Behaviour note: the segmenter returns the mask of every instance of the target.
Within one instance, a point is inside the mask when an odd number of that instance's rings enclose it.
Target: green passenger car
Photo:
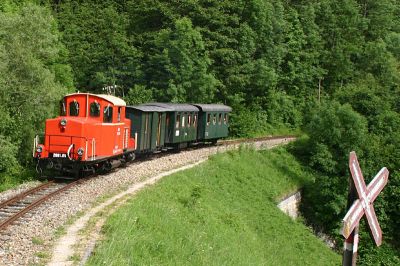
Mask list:
[[[166,112],[166,116],[165,131],[166,131],[165,138],[165,145],[169,147],[180,148],[185,147],[189,144],[197,140],[197,125],[199,109],[196,106],[188,104],[159,103],[151,103],[145,105],[152,106],[156,106],[164,108],[170,110]]]
[[[223,138],[228,136],[229,119],[229,114],[232,110],[231,107],[221,104],[195,104],[200,110],[199,114],[198,131],[198,140],[203,141],[216,142],[218,138]]]
[[[131,137],[135,138],[136,144],[136,154],[144,153],[153,152],[160,150],[164,147],[165,143],[166,114],[169,109],[157,106],[145,105],[140,105],[136,106],[126,106],[126,117],[131,120]]]

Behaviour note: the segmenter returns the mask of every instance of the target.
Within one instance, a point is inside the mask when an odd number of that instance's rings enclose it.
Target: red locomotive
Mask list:
[[[118,166],[124,161],[129,161],[134,159],[135,139],[130,137],[131,121],[125,117],[125,110],[126,104],[122,99],[109,95],[97,95],[86,93],[76,93],[65,96],[61,103],[61,109],[60,116],[56,118],[46,120],[45,131],[43,142],[45,144],[39,144],[39,138],[36,137],[34,143],[34,156],[39,159],[38,162],[39,167],[43,167],[55,169],[60,172],[65,172],[77,174],[84,172],[92,173],[99,169],[110,170]]]

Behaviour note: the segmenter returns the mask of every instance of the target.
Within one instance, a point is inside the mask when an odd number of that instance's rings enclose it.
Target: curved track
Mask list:
[[[0,204],[0,230],[2,230],[27,213],[52,197],[78,184],[81,181],[79,180],[73,182],[67,183],[58,183],[54,181],[49,181],[31,189],[17,195],[1,203]]]

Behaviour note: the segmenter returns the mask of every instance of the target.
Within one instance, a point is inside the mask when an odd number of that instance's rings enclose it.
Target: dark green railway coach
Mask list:
[[[232,110],[232,108],[228,106],[221,104],[195,104],[200,110],[199,114],[198,131],[198,140],[203,141],[216,142],[218,138],[223,138],[228,136],[229,119],[229,114]]]
[[[152,103],[147,105],[157,106],[163,108],[168,109],[166,115],[166,126],[165,145],[169,147],[181,148],[186,147],[189,143],[196,142],[197,138],[198,114],[199,110],[196,106],[188,104],[161,103]]]
[[[136,144],[136,153],[145,153],[152,152],[160,150],[164,147],[165,143],[166,127],[166,116],[168,111],[172,111],[169,109],[164,107],[148,105],[144,104],[145,105],[131,106],[126,106],[126,117],[131,120],[131,137],[135,138]]]

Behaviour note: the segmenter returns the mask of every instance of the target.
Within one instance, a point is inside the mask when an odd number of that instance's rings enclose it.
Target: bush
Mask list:
[[[268,126],[267,119],[268,117],[266,112],[260,109],[256,110],[248,109],[242,109],[236,110],[234,109],[230,117],[230,128],[229,128],[231,135],[242,137],[250,137],[261,134],[267,130]]]
[[[12,179],[12,177],[16,175],[20,172],[21,168],[16,158],[18,151],[18,147],[7,140],[4,136],[0,135],[0,184],[7,183],[9,183]]]
[[[284,126],[288,128],[296,128],[300,127],[302,123],[302,119],[301,108],[300,104],[296,103],[295,98],[292,96],[287,95],[284,91],[277,91],[271,90],[268,95],[267,103],[267,107],[268,121],[271,125],[278,126]]]
[[[311,118],[310,122],[306,125],[305,130],[309,137],[309,163],[315,169],[327,174],[345,175],[347,169],[348,154],[352,151],[361,152],[367,136],[367,123],[365,118],[353,110],[349,104],[341,105],[336,102],[324,104],[315,110]]]
[[[362,153],[367,134],[367,124],[365,118],[358,114],[348,105],[342,105],[336,102],[327,104],[323,104],[314,110],[311,114],[310,119],[305,128],[309,138],[304,138],[297,144],[292,146],[292,150],[304,160],[316,171],[317,178],[312,182],[308,183],[304,188],[304,196],[302,209],[308,222],[312,224],[316,228],[332,234],[338,236],[338,230],[341,220],[345,215],[348,181],[348,157],[350,152],[355,150],[360,158]],[[302,147],[304,151],[300,151]]]
[[[135,85],[133,88],[129,89],[128,93],[127,94],[124,98],[128,105],[132,105],[144,103],[153,101],[153,95],[152,90],[148,89],[147,90],[145,86],[139,85]]]

